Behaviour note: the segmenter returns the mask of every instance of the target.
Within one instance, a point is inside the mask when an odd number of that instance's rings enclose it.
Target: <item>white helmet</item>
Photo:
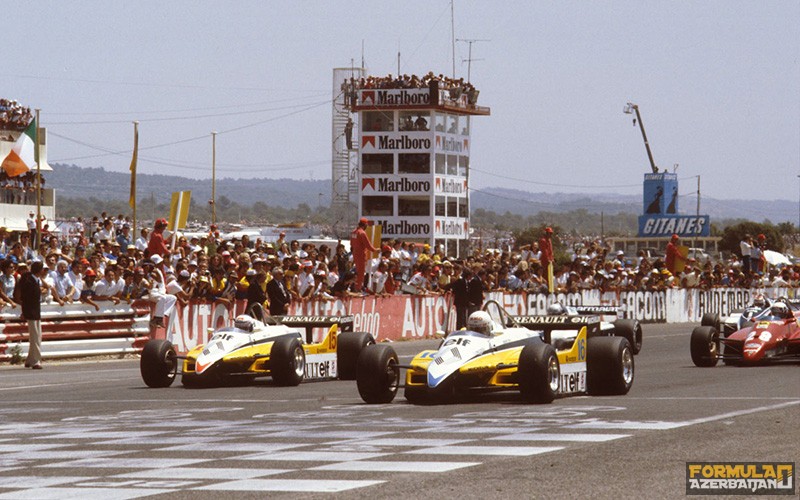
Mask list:
[[[560,303],[556,302],[547,307],[546,311],[547,315],[563,315],[567,313],[565,307]]]
[[[766,306],[766,300],[763,294],[757,294],[753,302],[754,307],[760,307],[762,308]]]
[[[787,318],[790,316],[790,312],[789,308],[784,302],[778,302],[771,306],[771,313],[775,316],[782,318]]]
[[[493,323],[489,314],[484,311],[475,311],[469,317],[467,323],[467,329],[479,333],[486,335],[492,334],[491,333]]]

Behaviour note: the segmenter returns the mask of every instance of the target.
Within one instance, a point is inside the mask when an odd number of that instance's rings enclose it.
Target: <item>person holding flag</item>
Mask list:
[[[554,256],[552,242],[553,229],[550,227],[545,227],[544,234],[539,241],[539,247],[541,254],[540,262],[543,270],[546,274],[546,279],[549,293],[554,293],[554,287],[553,270]]]

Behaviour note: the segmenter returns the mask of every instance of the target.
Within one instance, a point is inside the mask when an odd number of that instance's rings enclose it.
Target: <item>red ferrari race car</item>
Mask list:
[[[726,364],[743,365],[751,365],[777,361],[800,361],[800,309],[797,302],[782,298],[776,300],[772,305],[751,318],[751,324],[721,339],[719,331],[712,326],[702,326],[694,329],[691,336],[690,349],[693,362],[698,367],[714,367],[720,359]]]

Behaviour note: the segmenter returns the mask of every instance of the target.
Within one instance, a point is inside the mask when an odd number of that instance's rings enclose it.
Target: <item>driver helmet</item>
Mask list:
[[[239,329],[248,332],[252,332],[255,330],[256,322],[254,318],[250,316],[245,314],[241,314],[235,318],[234,322],[234,326]]]
[[[753,306],[756,307],[762,308],[766,306],[766,299],[763,294],[757,294],[753,302]]]
[[[782,318],[789,317],[790,313],[788,306],[782,302],[778,302],[771,307],[771,313],[776,316]]]
[[[563,315],[567,313],[566,309],[562,304],[557,302],[552,304],[548,306],[546,311],[547,315]]]
[[[476,311],[469,316],[467,323],[467,328],[472,331],[486,335],[492,334],[491,333],[493,323],[489,314],[484,311]]]

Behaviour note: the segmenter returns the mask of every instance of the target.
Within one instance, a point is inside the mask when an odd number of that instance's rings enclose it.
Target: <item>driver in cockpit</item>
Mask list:
[[[485,311],[476,311],[470,315],[467,321],[467,329],[490,337],[494,328],[494,323],[489,314]]]

